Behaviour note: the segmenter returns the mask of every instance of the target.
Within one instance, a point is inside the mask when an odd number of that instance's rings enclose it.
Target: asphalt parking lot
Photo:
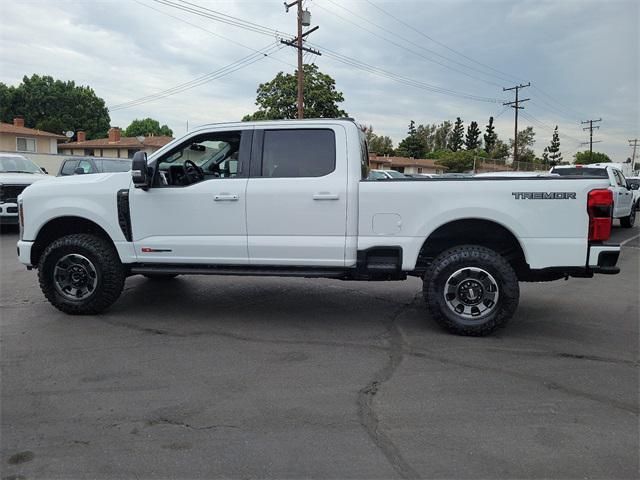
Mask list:
[[[50,307],[39,290],[35,272],[26,271],[15,258],[16,232],[4,232],[0,238],[1,438],[2,478],[376,478],[637,478],[639,469],[639,279],[640,229],[614,229],[614,241],[627,240],[620,259],[621,275],[523,285],[518,315],[506,329],[489,338],[463,338],[444,333],[426,317],[418,281],[376,283],[268,278],[216,277],[182,277],[163,284],[132,276],[127,282],[122,298],[103,316],[70,317]]]

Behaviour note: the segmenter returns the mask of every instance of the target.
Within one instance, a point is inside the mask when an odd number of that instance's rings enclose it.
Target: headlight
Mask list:
[[[23,202],[21,198],[18,198],[18,215],[19,233],[19,237],[21,241],[23,237],[24,223],[24,219]]]

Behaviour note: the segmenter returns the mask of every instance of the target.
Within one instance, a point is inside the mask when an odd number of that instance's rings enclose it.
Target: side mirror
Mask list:
[[[74,174],[80,175],[81,174],[85,174],[84,168],[78,167],[74,170]]]
[[[632,190],[636,190],[640,189],[640,184],[636,183],[632,183],[627,185],[628,189]]]
[[[133,182],[135,187],[145,189],[145,190],[149,188],[149,179],[147,163],[147,155],[144,151],[139,151],[134,154],[132,161],[131,173]]]

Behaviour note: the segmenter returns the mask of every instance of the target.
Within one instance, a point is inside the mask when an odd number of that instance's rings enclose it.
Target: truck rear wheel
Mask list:
[[[622,227],[627,228],[631,228],[634,226],[636,217],[636,206],[632,206],[631,211],[629,216],[620,218],[620,223]]]
[[[435,321],[450,332],[461,335],[476,336],[487,335],[504,326],[513,316],[517,308],[519,297],[519,286],[517,277],[511,265],[499,254],[488,248],[472,245],[453,247],[442,253],[434,260],[425,274],[423,285],[423,292],[428,310]]]
[[[69,314],[94,314],[105,310],[119,298],[124,285],[126,272],[113,245],[106,239],[91,234],[74,234],[57,239],[46,248],[41,257],[38,268],[39,281],[41,289],[48,301],[59,310]]]

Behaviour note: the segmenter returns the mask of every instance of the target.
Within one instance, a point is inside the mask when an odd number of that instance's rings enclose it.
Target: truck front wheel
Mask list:
[[[41,257],[38,268],[39,283],[42,291],[50,303],[58,309],[69,314],[94,314],[105,310],[119,298],[124,285],[126,272],[113,245],[107,240],[101,237],[89,234],[74,234],[57,239],[46,248]]]
[[[455,334],[474,336],[484,336],[505,325],[515,313],[519,298],[519,286],[517,277],[511,265],[498,253],[488,248],[472,245],[451,248],[436,257],[425,274],[423,286],[423,292],[429,313],[438,324]]]
[[[634,226],[636,217],[636,206],[632,206],[629,216],[620,218],[620,223],[623,228],[631,228]]]

